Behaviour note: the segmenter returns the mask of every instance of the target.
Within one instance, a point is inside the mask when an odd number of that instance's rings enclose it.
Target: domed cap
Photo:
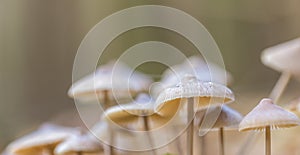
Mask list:
[[[300,60],[299,62],[300,56],[300,38],[299,38],[292,40],[266,49],[265,49],[262,54],[261,58],[263,63],[267,66],[271,68],[280,72],[288,72],[294,75],[299,76],[300,74]]]
[[[180,103],[186,103],[186,98],[194,98],[195,109],[204,108],[210,105],[218,105],[230,103],[234,101],[234,95],[230,89],[223,85],[210,82],[203,82],[199,80],[194,76],[190,75],[186,75],[177,86],[171,87],[164,90],[158,97],[155,104],[155,111],[163,115],[172,115],[178,110]]]
[[[195,76],[200,80],[206,82],[211,82],[218,83],[226,85],[231,83],[233,81],[232,76],[230,73],[217,65],[211,62],[207,63],[205,61],[202,57],[198,56],[193,56],[191,57],[190,57],[185,61],[181,64],[176,65],[171,67],[164,72],[163,75],[162,83],[166,84],[170,86],[175,85],[179,82],[180,82],[181,78],[187,74],[190,74]]]
[[[292,113],[287,111],[280,107],[274,104],[272,100],[266,98],[261,100],[261,101],[252,111],[247,114],[241,122],[239,126],[239,131],[256,130],[264,130],[266,126],[267,127],[271,127],[271,129],[284,128],[290,127],[297,126],[299,125],[300,121],[296,115]]]
[[[78,135],[70,137],[60,144],[55,148],[54,153],[58,155],[65,155],[73,153],[81,152],[82,153],[94,153],[101,152],[103,151],[103,147],[101,143],[97,141],[94,137],[91,136],[78,134]]]
[[[225,105],[221,106],[223,107],[214,107],[214,109],[209,112],[212,113],[219,113],[219,115],[217,118],[217,119],[212,127],[212,129],[226,128],[227,129],[236,129],[243,118],[241,114],[235,110]],[[199,126],[203,117],[206,115],[206,110],[203,109],[203,110],[198,111],[196,114],[196,124]],[[220,110],[221,108],[221,112]],[[208,113],[207,115],[209,115]]]
[[[115,123],[123,126],[135,124],[138,125],[140,121],[140,117],[143,116],[147,116],[149,120],[149,123],[155,126],[165,122],[168,121],[163,117],[154,112],[153,108],[154,104],[152,100],[148,95],[144,94],[140,94],[134,102],[128,104],[124,104],[111,107],[106,110],[103,116],[104,117],[110,120]]]
[[[40,129],[17,140],[11,143],[8,147],[8,152],[14,154],[32,154],[35,152],[41,151],[46,148],[49,149],[54,149],[55,146],[67,138],[74,135],[74,134],[78,133],[78,130],[73,129],[69,128],[63,128],[52,126],[49,128],[44,126]]]
[[[112,98],[115,96],[119,98],[126,97],[130,97],[131,92],[133,94],[143,91],[148,90],[148,88],[152,82],[152,79],[144,74],[136,71],[134,72],[128,66],[121,62],[112,61],[104,65],[99,66],[97,70],[93,73],[74,83],[68,92],[68,95],[73,98],[86,101],[91,100],[95,100],[99,98],[102,99],[104,96],[102,92],[105,91],[110,91],[108,92],[114,91],[115,94],[109,93],[109,97]]]

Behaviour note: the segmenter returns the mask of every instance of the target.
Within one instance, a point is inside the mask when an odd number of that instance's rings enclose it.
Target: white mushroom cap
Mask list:
[[[163,116],[168,115],[174,115],[178,109],[181,103],[186,103],[188,98],[194,98],[195,110],[207,107],[211,105],[218,105],[230,103],[234,101],[234,94],[230,89],[223,85],[210,82],[203,82],[199,80],[194,76],[190,75],[186,75],[182,80],[177,86],[168,88],[163,91],[158,97],[155,104],[155,111]]]
[[[212,82],[227,85],[231,84],[233,81],[232,75],[221,67],[211,62],[205,62],[205,61],[202,57],[198,56],[192,56],[187,59],[187,60],[180,64],[172,66],[168,69],[163,72],[162,78],[159,85],[156,85],[153,89],[153,94],[154,96],[158,96],[158,94],[166,88],[173,86],[179,83],[182,78],[187,74],[193,75],[197,77],[197,79],[198,79],[205,82]]]
[[[103,116],[104,117],[119,125],[125,126],[136,125],[138,129],[139,127],[137,126],[143,127],[143,125],[139,125],[139,123],[144,123],[140,120],[142,116],[147,116],[149,121],[150,126],[154,128],[163,124],[163,123],[167,123],[168,119],[161,116],[154,112],[154,103],[150,97],[151,96],[149,96],[145,94],[140,94],[134,102],[127,104],[118,105],[108,108],[105,112]]]
[[[267,66],[271,68],[280,72],[288,72],[294,75],[299,76],[300,74],[300,60],[299,62],[300,56],[300,38],[299,38],[292,40],[269,48],[268,48],[264,50],[261,56],[262,62]]]
[[[67,138],[71,136],[72,136],[78,132],[77,130],[68,128],[61,128],[57,127],[59,128],[42,128],[39,130],[25,136],[11,143],[7,148],[8,152],[12,154],[33,154],[33,152],[37,152],[41,151],[46,148],[49,149],[54,149],[55,146]]]
[[[209,113],[219,113],[219,115],[216,120],[211,120],[216,122],[214,124],[212,127],[212,129],[217,129],[221,128],[230,129],[237,129],[239,124],[243,118],[243,117],[240,113],[235,110],[231,108],[226,105],[214,107],[213,108]],[[202,118],[207,114],[209,117],[209,114],[206,113],[206,109],[201,109],[203,110],[197,111],[196,116],[196,125],[200,126],[201,124],[200,125]]]
[[[271,129],[284,128],[296,126],[300,125],[300,121],[298,117],[294,114],[285,110],[279,106],[274,104],[273,105],[273,100],[265,98],[267,99],[262,99],[261,101],[252,111],[247,114],[241,122],[239,126],[239,131],[256,130],[264,130],[266,126],[267,127],[271,127]]]
[[[99,142],[93,137],[86,135],[78,135],[70,137],[60,144],[55,148],[54,153],[58,155],[65,155],[73,153],[81,152],[82,153],[94,153],[101,152],[103,151],[103,147],[101,143]]]
[[[134,71],[126,65],[121,62],[112,61],[104,65],[99,66],[97,70],[92,74],[87,76],[73,84],[71,88],[69,89],[68,94],[70,97],[84,101],[103,99],[104,95],[103,96],[103,91],[108,91],[110,99],[112,99],[115,97],[119,99],[131,97],[130,95],[143,91],[147,90],[151,83],[153,82],[151,78],[139,72]]]
[[[166,84],[169,84],[170,86],[175,85],[179,82],[180,82],[181,78],[187,74],[190,74],[195,76],[200,80],[206,82],[211,82],[218,83],[226,85],[232,82],[232,75],[227,71],[223,69],[217,65],[211,62],[209,62],[209,66],[208,67],[208,63],[206,63],[204,59],[198,56],[191,56],[193,57],[189,57],[186,61],[181,64],[173,66],[169,69],[166,70],[163,74],[163,78],[161,81]]]

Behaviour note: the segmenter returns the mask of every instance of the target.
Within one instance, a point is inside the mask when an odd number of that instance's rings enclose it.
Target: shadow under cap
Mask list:
[[[230,89],[223,85],[210,82],[203,82],[198,79],[194,76],[190,75],[186,75],[182,79],[180,83],[176,86],[165,89],[158,97],[155,104],[154,108],[156,112],[164,116],[173,115],[179,110],[181,103],[186,103],[188,98],[194,98],[195,109],[205,108],[206,107],[216,105],[227,104],[232,102],[235,100],[233,92]]]

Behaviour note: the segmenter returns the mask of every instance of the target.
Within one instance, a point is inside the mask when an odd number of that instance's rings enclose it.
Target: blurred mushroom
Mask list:
[[[50,129],[48,124],[48,127],[43,127],[38,130],[31,133],[11,143],[7,148],[8,153],[13,154],[31,155],[36,154],[47,154],[51,155],[53,154],[53,150],[55,147],[57,145],[69,137],[73,136],[74,134],[78,133],[78,130],[74,129],[61,127],[57,126],[51,126],[51,128]]]
[[[282,75],[273,89],[271,94],[270,97],[274,100],[275,104],[278,100],[278,99],[284,90],[290,78],[290,74],[295,76],[300,77],[300,68],[297,66],[300,66],[300,38],[299,38],[292,40],[266,49],[262,52],[261,58],[262,62],[267,66],[273,69],[282,73]]]
[[[187,147],[188,155],[193,155],[193,134],[194,114],[195,110],[202,108],[208,107],[208,106],[225,104],[234,101],[234,96],[231,90],[225,86],[220,84],[216,84],[211,82],[202,82],[194,76],[190,75],[186,75],[177,86],[168,88],[163,91],[158,97],[155,104],[155,111],[163,116],[167,116],[174,115],[183,103],[187,104],[187,114],[188,122],[191,121],[187,134]]]
[[[291,127],[300,125],[300,121],[296,115],[292,113],[287,111],[280,107],[274,104],[272,100],[267,98],[261,100],[259,104],[250,112],[246,115],[239,125],[239,131],[245,131],[252,130],[261,131],[265,131],[265,140],[266,150],[265,154],[267,155],[271,155],[271,135],[270,130],[274,129]]]
[[[109,106],[110,101],[117,101],[130,98],[136,94],[140,92],[146,91],[152,82],[152,79],[145,75],[141,73],[137,72],[133,72],[131,68],[121,62],[112,61],[104,65],[99,66],[95,72],[83,78],[72,85],[68,92],[68,95],[73,98],[86,102],[91,101],[98,101],[103,104],[105,109]]]
[[[208,128],[207,130],[218,130],[219,132],[219,139],[221,151],[220,150],[220,155],[224,155],[225,154],[224,147],[224,129],[227,130],[233,130],[237,129],[239,124],[242,119],[242,115],[238,112],[231,108],[225,105],[221,106],[214,107],[208,114],[206,109],[203,109],[199,111],[197,111],[196,116],[195,122],[196,126],[200,126],[204,117],[209,117],[211,112],[212,113],[219,113],[219,116],[218,117],[215,121],[214,126],[213,124],[212,128]],[[219,112],[221,108],[221,112],[220,113]]]
[[[153,141],[149,132],[150,130],[160,126],[168,121],[167,117],[164,117],[156,113],[155,113],[153,108],[154,104],[149,96],[145,94],[140,94],[134,102],[128,104],[116,106],[110,108],[105,111],[105,113],[104,117],[119,125],[126,126],[129,124],[136,124],[136,125],[138,129],[139,120],[142,119],[143,125],[142,125],[148,137],[151,147],[154,147]],[[154,149],[152,153],[156,154]]]
[[[63,142],[61,143],[55,148],[54,153],[57,155],[65,155],[74,154],[81,155],[85,153],[99,153],[103,152],[103,148],[100,142],[99,142],[91,136],[81,134],[77,134],[77,135],[70,137]]]
[[[180,64],[172,66],[169,69],[165,70],[162,76],[161,83],[154,88],[154,96],[156,96],[165,88],[167,88],[175,85],[180,82],[181,79],[187,74],[193,75],[197,77],[197,79],[198,79],[205,82],[211,82],[218,83],[226,85],[228,85],[232,83],[233,79],[231,74],[223,68],[211,62],[206,62],[202,57],[198,56],[192,56],[187,59],[187,60]]]

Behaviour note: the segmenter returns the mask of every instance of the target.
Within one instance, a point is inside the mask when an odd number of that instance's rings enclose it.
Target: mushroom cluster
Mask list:
[[[149,154],[153,155],[168,154],[192,155],[197,154],[206,155],[205,137],[209,133],[214,132],[218,133],[217,146],[220,155],[226,155],[225,135],[228,130],[235,132],[253,131],[265,131],[265,155],[271,155],[271,130],[296,126],[300,125],[300,121],[298,117],[300,113],[300,99],[295,100],[283,108],[276,104],[292,76],[299,77],[300,73],[300,38],[292,41],[266,49],[262,55],[262,60],[265,65],[283,73],[268,98],[262,99],[255,108],[244,117],[238,111],[231,108],[229,104],[235,101],[234,92],[227,86],[233,83],[233,79],[230,73],[220,67],[197,56],[190,57],[186,61],[171,67],[162,74],[160,85],[155,86],[153,92],[146,93],[153,82],[152,78],[129,67],[125,63],[113,61],[98,67],[95,72],[74,83],[68,91],[68,95],[81,103],[99,103],[103,110],[102,115],[89,132],[79,128],[64,127],[50,124],[43,125],[35,131],[9,144],[4,155],[70,155],[75,154],[79,155],[88,154],[110,155],[121,154]],[[246,149],[251,146],[250,138],[258,137],[250,133],[246,145],[241,145],[238,154],[244,154]],[[202,143],[195,143],[198,138]],[[200,147],[200,152],[196,153]],[[182,133],[185,137],[181,138]]]

